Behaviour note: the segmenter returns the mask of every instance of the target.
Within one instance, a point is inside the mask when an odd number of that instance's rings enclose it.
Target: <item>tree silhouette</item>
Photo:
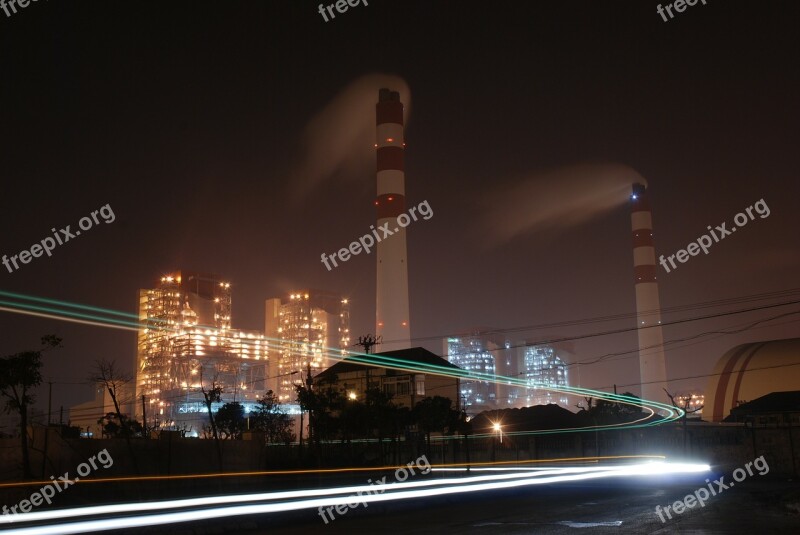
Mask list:
[[[688,408],[691,402],[691,396],[684,397],[682,405],[675,400],[676,395],[672,394],[664,388],[665,392],[673,406],[683,411],[681,418],[683,434],[684,452],[686,453],[688,446],[688,432],[687,425],[688,421],[687,419],[688,415],[701,411],[704,406],[697,407],[693,409]]]
[[[120,392],[123,387],[132,381],[132,376],[130,373],[121,371],[114,360],[110,361],[104,359],[100,359],[95,362],[94,368],[88,379],[90,382],[102,384],[108,392],[112,399],[119,424],[121,428],[120,431],[127,444],[130,456],[134,467],[134,471],[138,474],[138,465],[134,450],[130,441],[132,433],[128,419],[122,413],[120,408],[119,399]]]
[[[577,413],[578,416],[585,426],[592,425],[608,425],[629,422],[642,417],[641,403],[636,403],[641,399],[629,392],[626,392],[621,395],[631,399],[631,401],[626,403],[603,400],[596,400],[593,406],[589,402],[589,409],[584,409]]]
[[[200,385],[201,391],[204,397],[208,415],[216,447],[219,467],[222,471],[223,464],[221,447],[216,424],[212,411],[212,403],[221,401],[222,388],[216,381],[212,381],[211,389],[207,391],[203,385],[202,374],[202,370],[201,368]]]
[[[216,425],[222,439],[240,439],[246,427],[246,419],[243,405],[237,402],[232,402],[223,404],[218,410],[216,416]]]
[[[445,427],[456,429],[460,416],[459,412],[452,408],[453,402],[448,398],[437,396],[430,398],[425,398],[416,404],[412,411],[412,418],[418,425],[421,431],[425,434],[428,452],[430,449],[430,436],[432,432],[443,432]]]
[[[34,478],[30,466],[30,460],[28,438],[28,407],[35,402],[35,395],[29,391],[41,384],[42,380],[41,370],[42,364],[41,357],[43,352],[60,347],[62,339],[54,335],[46,335],[41,338],[42,348],[34,351],[25,351],[0,358],[0,394],[6,401],[6,413],[17,412],[20,416],[20,445],[22,450],[23,466],[23,474],[26,479]]]
[[[143,426],[137,420],[125,419],[124,428],[115,412],[110,412],[96,422],[101,426],[104,435],[110,438],[116,438],[123,435],[123,431],[130,433],[131,436],[144,436],[145,434]]]
[[[294,422],[285,411],[283,407],[278,400],[278,396],[270,389],[258,402],[257,408],[251,415],[251,429],[257,430],[263,433],[267,443],[288,443],[294,440],[295,437],[292,431]]]

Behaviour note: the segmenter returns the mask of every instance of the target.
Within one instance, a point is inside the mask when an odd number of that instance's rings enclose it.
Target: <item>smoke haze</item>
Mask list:
[[[295,199],[301,198],[326,181],[334,178],[361,179],[369,178],[374,181],[375,108],[379,89],[386,88],[399,92],[404,106],[404,119],[407,125],[410,108],[410,92],[407,82],[398,76],[382,74],[369,74],[361,77],[352,82],[330,101],[305,127],[302,162],[292,174],[291,190]]]
[[[512,187],[491,193],[483,202],[486,216],[485,225],[492,240],[505,242],[528,232],[555,231],[583,224],[627,202],[630,196],[632,183],[646,183],[645,179],[632,168],[619,164],[582,164],[558,168],[533,175]]]

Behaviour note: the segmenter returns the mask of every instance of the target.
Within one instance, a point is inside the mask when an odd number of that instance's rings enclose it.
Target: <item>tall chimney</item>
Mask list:
[[[406,211],[404,177],[404,109],[398,92],[380,88],[376,111],[377,184],[377,218],[376,233],[380,240],[377,246],[376,334],[384,340],[378,350],[387,351],[410,347],[409,307],[406,232],[397,222],[397,216]],[[392,235],[386,236],[381,227],[387,225]]]
[[[653,240],[651,211],[647,186],[638,183],[632,185],[631,208],[631,216],[633,236],[633,249],[639,349],[639,361],[642,398],[669,404],[669,400],[664,390],[667,386],[658,284],[656,280],[656,260]]]

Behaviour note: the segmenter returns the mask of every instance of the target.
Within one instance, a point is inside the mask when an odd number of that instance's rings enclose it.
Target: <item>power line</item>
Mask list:
[[[729,374],[733,374],[743,372],[748,372],[758,370],[774,369],[798,366],[800,366],[800,361],[796,362],[768,366],[731,370],[733,371],[706,374],[702,374],[691,376],[687,376],[669,379],[669,382],[691,379],[704,378]],[[649,381],[644,383],[640,382],[625,384],[617,384],[616,387],[622,387],[635,386],[647,384],[659,383],[663,381]],[[613,386],[603,386],[596,389],[600,390],[613,388]]]
[[[745,327],[726,331],[707,331],[683,338],[673,339],[664,342],[662,346],[665,346],[695,339],[713,334],[727,335],[732,334],[737,334],[743,332],[763,323],[791,315],[800,314],[800,310],[796,310],[756,321],[751,323]],[[640,348],[614,353],[610,353],[589,361],[578,361],[567,364],[567,366],[582,365],[589,365],[601,362],[610,357],[624,355],[642,350],[654,349],[661,346],[649,346],[644,348]],[[625,358],[635,358],[635,356]]]
[[[696,310],[724,305],[737,304],[781,297],[800,295],[800,289],[795,288],[781,291],[776,291],[680,306],[664,309],[664,313],[670,313],[689,310]],[[584,325],[622,319],[630,319],[638,314],[628,313],[538,325],[488,330],[478,334],[510,333],[519,331],[569,326]],[[667,326],[729,316],[749,312],[768,309],[800,303],[800,300],[795,300],[748,308],[676,320],[660,324]],[[526,343],[507,347],[524,347],[530,345],[541,345],[637,331],[638,327],[611,330],[541,341],[530,344]],[[742,330],[730,332],[720,331],[710,331],[683,339],[670,340],[665,345],[673,344],[712,334],[731,334],[742,331],[764,322],[798,313],[794,311],[756,322]],[[325,348],[330,358],[341,358],[340,349]],[[244,386],[276,377],[272,376],[239,383]],[[180,399],[185,399],[186,393],[180,393],[173,398],[164,398],[165,402]],[[414,341],[440,339],[444,336],[415,338]],[[605,355],[594,362],[599,362],[606,358],[627,353],[622,353]],[[273,349],[284,349],[279,344],[266,343]],[[79,383],[63,382],[54,382],[58,384],[92,384],[88,381]]]
[[[463,332],[412,338],[414,342],[430,341],[450,337],[481,336],[538,330],[542,330],[576,326],[620,320],[634,320],[639,314],[648,315],[659,311],[636,312],[594,317],[543,324],[537,324],[507,328],[493,329],[468,333]],[[660,309],[661,314],[666,315],[678,312],[730,305],[776,298],[777,297],[800,297],[800,288],[792,288],[785,290],[775,291],[690,304],[682,305]],[[662,325],[674,324],[690,320],[676,320]],[[749,309],[744,309],[741,311],[759,310],[760,306]],[[794,304],[800,301],[787,301],[785,304]],[[700,316],[700,318],[717,317],[714,315]],[[638,330],[637,326],[627,330]],[[544,345],[548,341],[536,342]],[[571,338],[558,339],[560,340],[570,340]],[[726,314],[739,313],[732,312]]]
[[[522,343],[514,345],[510,345],[486,351],[501,351],[505,349],[553,344],[596,337],[613,335],[636,331],[641,328],[638,327],[625,328],[591,333],[567,337],[556,338],[538,341],[534,343]],[[650,328],[670,326],[686,323],[729,316],[755,311],[768,309],[800,303],[800,300],[755,307],[726,312],[676,320],[669,322],[663,322],[659,325],[649,326],[644,328]],[[480,337],[481,334],[465,335],[465,337]],[[440,339],[440,337],[436,337],[432,339]]]

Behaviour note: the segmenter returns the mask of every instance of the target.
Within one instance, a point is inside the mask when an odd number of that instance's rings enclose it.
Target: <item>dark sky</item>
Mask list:
[[[374,220],[374,153],[370,144],[346,156],[356,163],[331,173],[302,197],[293,196],[309,154],[305,129],[348,85],[366,75],[382,73],[403,77],[411,91],[406,156],[406,190],[409,206],[427,199],[435,215],[408,228],[412,334],[417,344],[441,352],[439,337],[477,325],[507,329],[622,315],[615,320],[514,331],[514,339],[570,337],[635,326],[629,210],[622,195],[609,206],[600,202],[610,194],[594,169],[620,169],[618,183],[640,174],[651,188],[657,254],[669,255],[763,198],[771,212],[668,274],[659,268],[662,306],[682,310],[665,316],[666,321],[795,299],[800,255],[797,167],[800,81],[797,2],[707,0],[664,22],[651,1],[501,1],[373,0],[324,23],[314,2],[290,0],[249,1],[83,2],[35,2],[8,18],[0,11],[0,254],[13,255],[102,206],[110,203],[117,220],[99,226],[11,273],[0,266],[0,289],[135,312],[138,288],[151,287],[162,273],[178,267],[222,273],[232,281],[235,328],[262,329],[264,299],[308,286],[343,292],[353,300],[353,335],[374,332],[375,255],[361,255],[328,273],[319,254],[338,250],[368,231]],[[94,358],[114,358],[134,369],[136,334],[0,312],[0,355],[35,347],[43,333],[62,335],[65,348],[46,356],[45,377],[54,381],[54,405],[88,400],[90,389],[81,385]],[[669,346],[666,365],[670,379],[706,375],[722,352],[742,342],[798,336],[798,313],[733,334],[708,336]],[[580,370],[581,386],[599,388],[617,384],[637,392],[638,367],[634,352]],[[674,341],[710,331],[731,330],[799,308],[793,305],[665,328],[665,339]],[[573,363],[637,348],[635,332],[576,340]],[[776,291],[775,298],[699,308],[694,305]],[[675,388],[705,388],[707,377],[674,382]],[[571,210],[574,197],[596,197],[599,203]],[[507,218],[522,221],[522,232],[503,233]],[[343,135],[352,125],[331,125],[331,139]]]

